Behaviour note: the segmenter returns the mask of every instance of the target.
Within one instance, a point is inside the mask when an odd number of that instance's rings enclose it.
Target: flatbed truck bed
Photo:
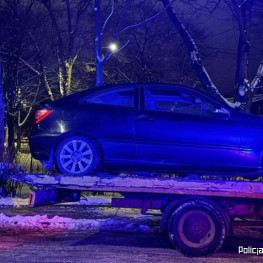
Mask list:
[[[161,230],[168,233],[170,239],[173,245],[186,255],[193,256],[205,256],[213,253],[219,249],[222,245],[226,236],[231,232],[233,225],[237,223],[236,218],[238,218],[238,224],[262,226],[263,210],[263,182],[257,181],[229,180],[220,180],[207,178],[197,179],[174,177],[129,176],[108,174],[80,176],[71,176],[63,174],[49,175],[51,174],[19,174],[14,177],[14,180],[28,184],[34,187],[30,192],[29,205],[33,206],[38,203],[47,204],[54,203],[56,198],[58,199],[57,193],[62,192],[72,196],[82,191],[109,192],[119,192],[124,197],[118,198],[112,198],[112,207],[140,208],[143,214],[151,214],[151,210],[158,210],[162,216],[161,225]]]

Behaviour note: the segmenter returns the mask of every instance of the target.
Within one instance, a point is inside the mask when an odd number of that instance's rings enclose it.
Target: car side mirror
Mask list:
[[[230,115],[229,111],[224,108],[218,108],[216,109],[215,109],[213,113],[215,113],[213,114],[219,118],[223,118],[226,119],[230,117]]]

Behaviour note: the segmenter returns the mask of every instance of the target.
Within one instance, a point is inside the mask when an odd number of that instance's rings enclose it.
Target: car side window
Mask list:
[[[204,100],[204,99],[194,95],[179,91],[170,89],[158,89],[150,88],[145,90],[145,110],[168,112],[193,115],[206,116],[212,116],[215,108],[216,107],[209,102]]]
[[[134,107],[134,95],[135,93],[133,88],[129,88],[131,89],[109,91],[102,94],[96,95],[92,97],[90,97],[86,100],[84,101],[91,103],[103,104],[110,105],[120,106],[127,107]]]

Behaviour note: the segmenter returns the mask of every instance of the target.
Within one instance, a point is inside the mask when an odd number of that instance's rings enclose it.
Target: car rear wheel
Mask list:
[[[100,151],[98,147],[94,141],[86,137],[82,136],[72,136],[62,141],[59,145],[56,151],[55,161],[57,169],[62,173],[65,173],[73,175],[93,174],[97,172],[101,164],[101,160],[102,160]]]

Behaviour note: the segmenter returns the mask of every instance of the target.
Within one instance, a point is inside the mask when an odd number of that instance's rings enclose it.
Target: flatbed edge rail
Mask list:
[[[53,175],[47,174],[19,174],[14,176],[14,180],[38,187],[53,189],[63,189],[85,191],[123,192],[142,193],[165,194],[192,195],[197,195],[221,197],[252,198],[263,199],[263,182],[232,180],[195,179],[181,178],[153,177],[139,176],[102,175],[98,176],[89,175],[85,176],[71,176],[63,174],[57,174]]]

